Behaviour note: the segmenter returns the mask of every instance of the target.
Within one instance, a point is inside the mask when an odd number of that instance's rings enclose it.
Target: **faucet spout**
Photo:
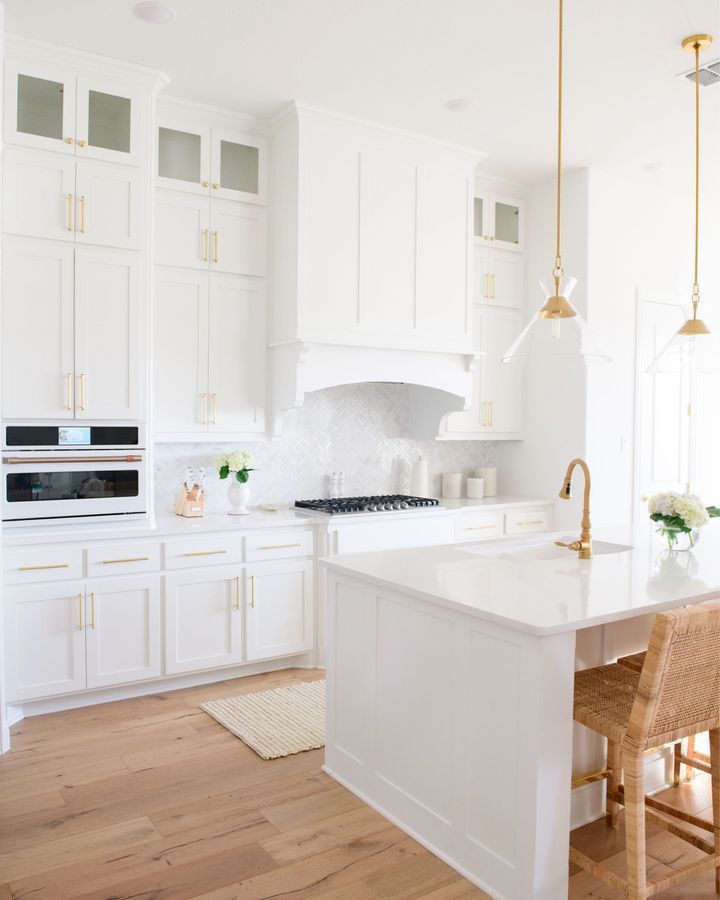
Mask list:
[[[581,458],[575,458],[569,463],[559,495],[562,500],[569,500],[572,495],[572,479],[575,468],[579,466],[582,470],[584,475],[584,490],[583,511],[581,525],[581,535],[579,540],[568,545],[568,549],[577,550],[581,559],[592,559],[592,544],[590,510],[591,475],[587,463]]]

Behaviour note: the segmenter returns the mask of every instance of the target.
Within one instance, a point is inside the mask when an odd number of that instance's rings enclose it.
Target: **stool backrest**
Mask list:
[[[720,599],[661,613],[656,616],[629,723],[627,737],[639,744],[661,735],[664,741],[720,726]]]

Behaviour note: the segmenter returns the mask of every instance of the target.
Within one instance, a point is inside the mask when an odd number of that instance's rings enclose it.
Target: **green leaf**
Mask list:
[[[219,470],[219,479],[226,479],[229,474],[229,465],[222,465]]]
[[[236,473],[236,477],[238,482],[243,483],[243,484],[247,482],[249,478],[249,471],[246,469],[242,469]]]
[[[712,506],[707,507],[707,511],[710,517],[720,517],[720,507]]]

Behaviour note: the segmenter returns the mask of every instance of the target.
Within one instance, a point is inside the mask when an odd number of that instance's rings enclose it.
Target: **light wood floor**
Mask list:
[[[321,772],[321,749],[266,763],[198,708],[200,702],[318,677],[322,673],[292,670],[28,719],[13,729],[13,751],[0,758],[0,900],[85,900],[185,898],[262,900],[309,897],[342,900],[482,898],[486,896]],[[600,822],[576,831],[571,839],[589,855],[622,866],[622,833],[613,832]],[[665,833],[653,831],[647,845],[653,874],[680,863],[697,851]],[[571,899],[614,900],[618,895],[583,872],[571,874]],[[715,897],[711,873],[659,896],[668,900],[710,900]],[[694,811],[710,810],[708,785],[699,783],[666,792]]]

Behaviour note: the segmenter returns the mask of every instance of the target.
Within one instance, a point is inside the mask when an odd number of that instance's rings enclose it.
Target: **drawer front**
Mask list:
[[[4,579],[6,584],[31,584],[83,577],[82,547],[77,547],[9,548],[4,551]]]
[[[112,543],[89,546],[87,550],[87,577],[93,577],[122,574],[129,574],[160,570],[160,544],[156,542],[129,542],[127,543]]]
[[[164,565],[166,569],[183,569],[201,566],[216,565],[240,562],[242,558],[241,547],[241,536],[237,534],[220,534],[205,536],[199,536],[164,542]]]
[[[525,511],[514,511],[505,514],[505,533],[508,535],[513,535],[549,531],[551,522],[551,514],[549,510],[541,509],[532,509]]]
[[[477,540],[485,538],[497,537],[503,535],[503,514],[499,512],[482,512],[462,515],[455,520],[454,535],[456,541]]]
[[[409,548],[451,543],[453,539],[453,531],[452,518],[445,516],[435,517],[430,513],[427,518],[418,517],[403,521],[399,519],[356,526],[339,527],[337,531],[336,554],[370,552],[381,550]]]
[[[270,533],[252,534],[245,535],[245,561],[258,561],[296,557],[311,556],[313,552],[313,532],[308,530],[295,530],[293,531],[274,531]]]

